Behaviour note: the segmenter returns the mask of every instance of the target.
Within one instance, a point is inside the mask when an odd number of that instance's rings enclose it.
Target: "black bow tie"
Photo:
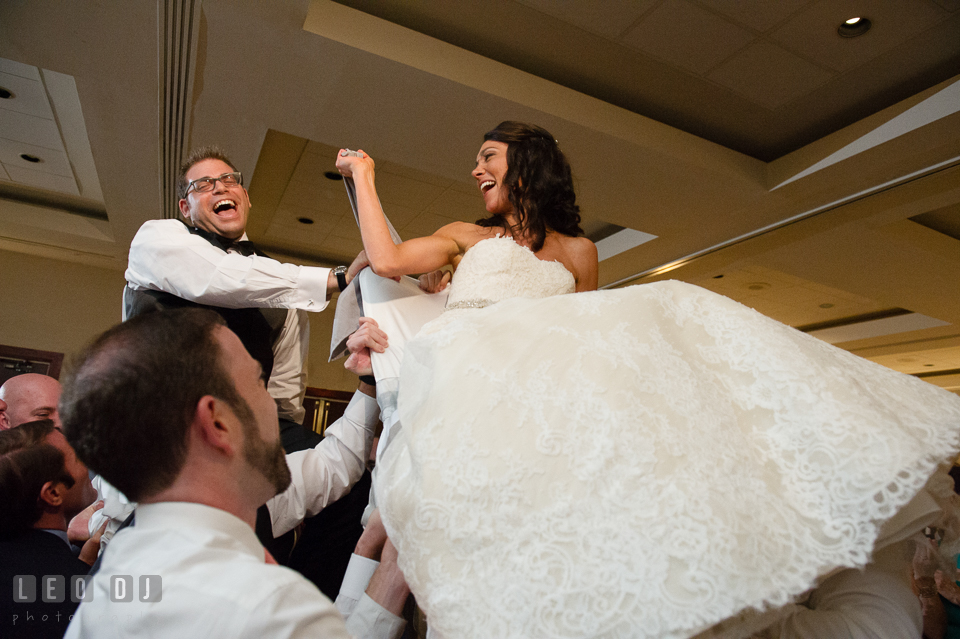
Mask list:
[[[258,251],[253,242],[246,240],[237,240],[229,244],[228,250],[233,249],[245,256],[248,256],[258,254]]]
[[[191,232],[202,237],[214,245],[225,251],[234,250],[244,256],[258,255],[262,256],[266,256],[263,252],[259,251],[255,244],[248,240],[232,240],[211,232],[195,227],[189,227]]]

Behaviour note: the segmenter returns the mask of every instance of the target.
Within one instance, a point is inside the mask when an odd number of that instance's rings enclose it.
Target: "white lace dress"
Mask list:
[[[928,499],[925,485],[939,465],[957,455],[960,398],[830,346],[711,292],[675,281],[573,295],[574,279],[559,263],[543,262],[508,238],[481,241],[462,258],[445,313],[407,344],[398,397],[402,429],[380,460],[377,487],[382,515],[410,586],[429,621],[432,636],[450,639],[524,637],[692,637],[735,615],[780,608],[836,569],[868,563],[884,523],[901,510],[893,530],[883,529],[883,538],[894,540],[929,522],[905,514],[904,506]]]

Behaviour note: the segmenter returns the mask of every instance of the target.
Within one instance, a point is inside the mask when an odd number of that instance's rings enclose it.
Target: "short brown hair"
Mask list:
[[[171,485],[183,467],[187,454],[187,434],[200,399],[208,394],[224,401],[241,420],[252,419],[250,408],[237,391],[222,362],[222,350],[214,335],[214,328],[226,325],[219,315],[207,309],[192,308],[148,313],[125,322],[107,331],[86,348],[66,376],[60,401],[64,433],[81,460],[132,500],[138,501],[157,493]]]
[[[239,171],[236,167],[230,160],[219,146],[205,146],[193,150],[180,166],[177,179],[177,189],[178,199],[186,199],[188,184],[186,177],[187,172],[196,164],[207,159],[215,159],[223,162],[230,166],[233,171]]]
[[[0,494],[4,495],[4,515],[0,520],[0,535],[10,535],[29,528],[41,517],[42,511],[39,501],[41,490],[46,482],[63,482],[69,489],[75,482],[66,469],[63,452],[46,442],[46,437],[55,430],[52,420],[38,420],[4,431],[0,431]]]

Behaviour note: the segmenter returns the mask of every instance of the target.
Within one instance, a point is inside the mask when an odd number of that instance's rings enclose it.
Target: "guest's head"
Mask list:
[[[250,206],[248,194],[242,183],[242,175],[218,147],[203,147],[194,151],[182,164],[178,175],[177,186],[180,212],[198,228],[232,239],[239,239],[244,233]]]
[[[26,422],[45,419],[50,419],[58,428],[60,424],[60,418],[58,412],[58,402],[61,389],[60,383],[54,378],[40,374],[28,373],[9,378],[0,388],[0,399],[7,404],[6,417],[10,428],[16,427]]]
[[[0,520],[0,533],[9,534],[32,527],[66,530],[66,523],[96,499],[96,493],[91,484],[86,466],[78,460],[73,449],[50,419],[30,422],[0,433],[0,493],[6,497],[4,515]]]
[[[217,314],[200,308],[145,314],[108,330],[87,348],[65,378],[62,407],[65,434],[83,460],[129,498],[138,501],[164,501],[173,491],[183,495],[208,489],[220,493],[237,490],[239,485],[262,503],[289,485],[290,476],[280,441],[275,402],[266,391],[259,365]]]
[[[570,236],[581,235],[579,208],[577,204],[570,167],[558,143],[549,132],[538,126],[512,121],[505,121],[484,135],[484,141],[478,156],[478,165],[472,174],[479,182],[484,195],[485,205],[491,217],[477,221],[479,225],[509,228],[508,215],[512,213],[520,230],[526,232],[532,240],[531,247],[535,252],[541,249],[548,229]]]

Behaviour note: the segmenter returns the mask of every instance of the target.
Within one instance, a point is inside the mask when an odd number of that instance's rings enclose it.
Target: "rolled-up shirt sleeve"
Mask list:
[[[288,489],[266,503],[271,517],[274,536],[279,536],[292,529],[306,517],[312,516],[347,493],[363,474],[370,451],[375,427],[378,420],[379,410],[376,399],[357,391],[351,400],[342,417],[326,430],[324,438],[315,448],[288,454],[286,458],[291,473],[292,481]]]
[[[831,576],[813,592],[805,605],[792,606],[793,612],[783,618],[776,632],[769,632],[763,636],[775,636],[779,639],[821,639],[825,637],[843,637],[851,639],[869,639],[877,637],[894,637],[905,639],[921,639],[923,619],[919,599],[912,591],[909,580],[912,547],[908,546],[910,555],[900,551],[903,543],[879,552],[874,557],[881,556],[880,561],[868,565],[863,569],[845,569]]]
[[[190,301],[228,308],[242,308],[255,307],[299,309],[317,312],[327,306],[327,283],[330,269],[295,265],[256,255],[248,256],[225,252],[203,238],[191,233],[185,225],[176,220],[153,220],[145,223],[137,233],[131,245],[125,278],[131,288],[166,292]]]

